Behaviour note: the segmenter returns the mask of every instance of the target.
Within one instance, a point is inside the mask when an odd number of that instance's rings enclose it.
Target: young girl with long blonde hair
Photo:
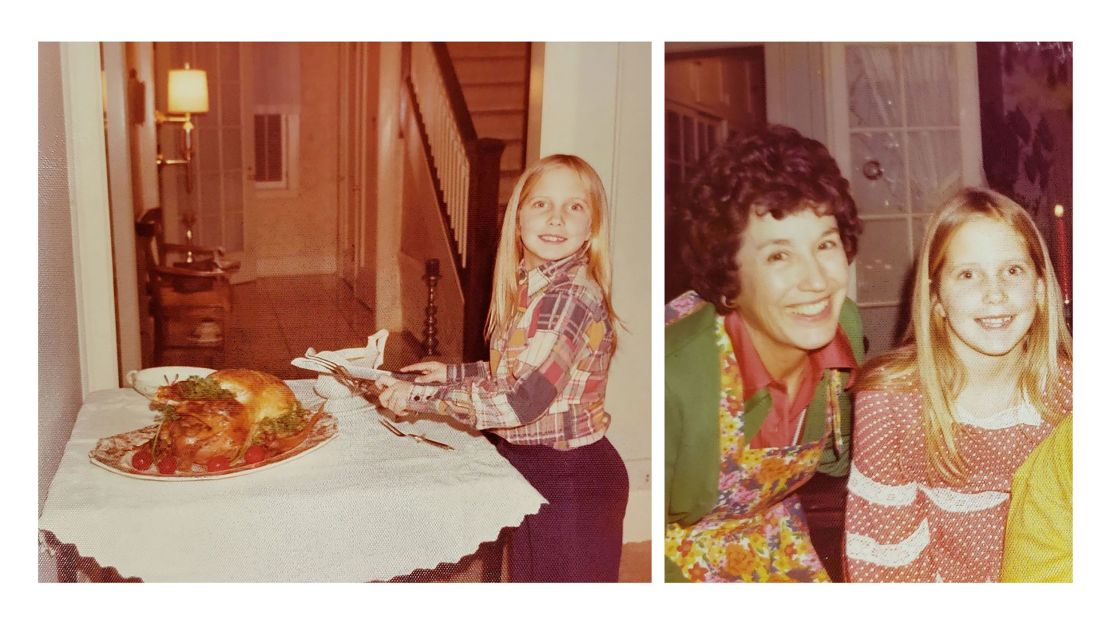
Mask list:
[[[590,165],[575,155],[552,155],[535,162],[522,173],[508,202],[497,253],[487,331],[490,342],[490,361],[448,365],[438,362],[417,363],[401,370],[421,372],[415,383],[386,378],[380,402],[394,412],[428,412],[446,414],[485,432],[499,450],[549,502],[514,531],[510,547],[510,576],[512,581],[617,581],[623,520],[628,494],[628,475],[621,459],[605,435],[611,419],[604,406],[608,366],[616,345],[611,290],[607,201],[601,180]]]
[[[846,519],[845,552],[849,581],[981,582],[998,580],[1012,476],[1034,447],[1071,411],[1071,338],[1064,319],[1062,297],[1045,243],[1025,209],[1003,196],[987,189],[969,188],[959,192],[931,216],[915,274],[911,325],[902,346],[867,363],[857,386],[853,456]]]

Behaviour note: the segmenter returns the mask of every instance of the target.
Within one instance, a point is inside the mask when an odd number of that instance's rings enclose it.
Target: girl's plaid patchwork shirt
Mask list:
[[[550,446],[562,450],[582,447],[603,438],[611,418],[604,408],[607,373],[614,346],[613,328],[600,287],[589,276],[585,250],[571,256],[546,263],[529,271],[518,269],[517,308],[509,327],[493,337],[489,361],[457,364],[447,366],[447,382],[442,385],[413,385],[406,410],[446,414],[479,429],[489,430],[513,444]]]

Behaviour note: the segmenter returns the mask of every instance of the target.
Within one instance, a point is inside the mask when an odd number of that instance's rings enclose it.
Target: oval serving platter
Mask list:
[[[252,464],[242,464],[219,472],[208,472],[195,465],[190,473],[160,474],[153,465],[143,472],[131,466],[131,458],[137,448],[153,438],[159,428],[157,424],[99,439],[89,455],[90,461],[95,465],[111,472],[132,478],[162,481],[191,481],[221,479],[252,473],[292,461],[323,446],[338,434],[338,423],[332,414],[325,413],[315,424],[312,431],[301,444],[283,453]]]

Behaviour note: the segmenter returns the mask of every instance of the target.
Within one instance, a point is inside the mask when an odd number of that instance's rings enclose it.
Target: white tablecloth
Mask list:
[[[101,566],[114,566],[123,577],[136,576],[148,581],[318,581],[347,582],[383,580],[459,559],[474,552],[480,543],[495,540],[501,528],[518,525],[526,515],[536,512],[545,499],[481,436],[445,421],[417,420],[401,423],[402,428],[452,445],[457,450],[449,451],[392,435],[377,422],[377,414],[368,406],[346,411],[332,410],[340,428],[337,438],[289,463],[232,478],[181,482],[139,480],[112,473],[89,462],[88,454],[98,439],[153,423],[146,399],[129,389],[94,392],[80,411],[39,522],[39,529],[51,531],[62,543],[74,543],[82,556],[94,557]],[[322,402],[312,391],[313,379],[288,382],[307,408]]]

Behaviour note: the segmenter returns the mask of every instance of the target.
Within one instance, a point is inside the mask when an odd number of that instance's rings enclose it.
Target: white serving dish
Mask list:
[[[131,371],[127,373],[126,378],[130,386],[143,396],[153,399],[159,387],[184,380],[191,376],[205,377],[214,372],[214,369],[198,367],[180,366],[164,366]]]

